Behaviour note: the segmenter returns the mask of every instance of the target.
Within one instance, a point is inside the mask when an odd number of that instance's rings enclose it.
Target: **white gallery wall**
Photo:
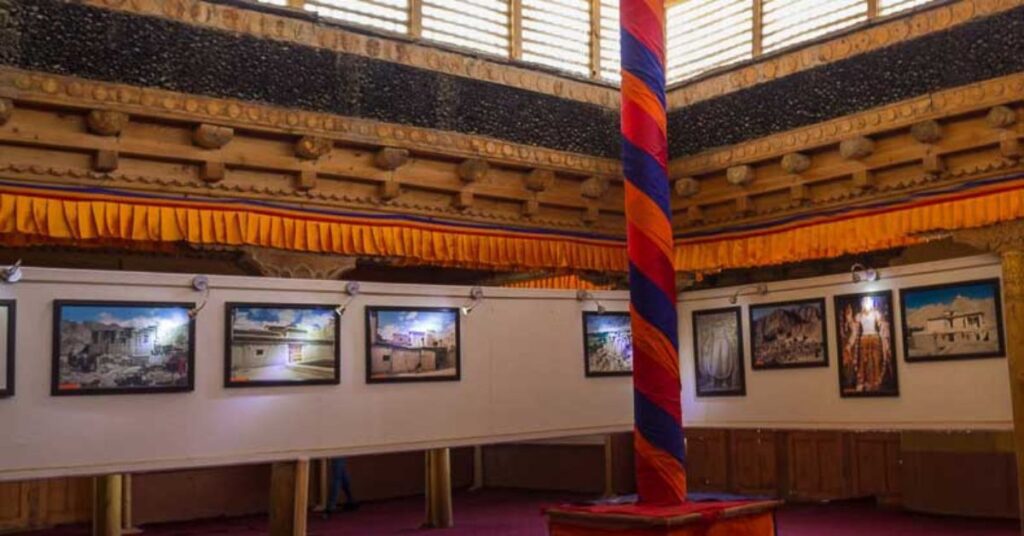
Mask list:
[[[341,318],[341,385],[224,388],[224,302],[340,304],[348,300],[343,282],[211,276],[209,301],[196,319],[195,391],[183,393],[52,397],[50,391],[54,299],[200,302],[203,296],[191,289],[191,275],[25,268],[22,282],[0,286],[0,299],[17,299],[16,397],[0,399],[0,481],[62,475],[152,470],[543,439],[631,430],[632,394],[630,377],[584,377],[582,310],[595,310],[595,302],[577,302],[575,292],[486,288],[484,301],[461,321],[462,365],[461,382],[365,384],[365,305],[459,307],[469,302],[469,287],[364,284]],[[741,295],[746,397],[696,398],[694,392],[690,312],[729,306],[733,288],[685,292],[679,306],[684,419],[687,426],[879,429],[1010,429],[1010,402],[1005,358],[905,364],[898,348],[899,398],[839,398],[832,295],[1000,276],[998,258],[985,256],[882,270],[879,282],[855,284],[845,275],[772,283],[767,296]],[[753,371],[750,367],[747,304],[826,297],[830,353],[828,368]],[[593,293],[611,312],[628,309],[626,291]]]

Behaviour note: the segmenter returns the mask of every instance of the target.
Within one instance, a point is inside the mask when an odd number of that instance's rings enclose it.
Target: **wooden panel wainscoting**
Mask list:
[[[765,430],[732,430],[729,434],[730,470],[728,491],[739,494],[774,497],[779,496],[778,432]]]
[[[30,499],[30,488],[38,486],[36,482],[9,482],[0,484],[0,532],[4,532],[32,526],[32,515],[31,511],[33,503]]]
[[[787,497],[796,500],[826,500],[849,496],[848,485],[849,463],[842,432],[810,431],[793,431],[786,434],[786,455],[788,475]]]
[[[693,491],[704,492],[727,492],[729,485],[728,471],[729,465],[729,450],[728,431],[720,429],[694,429],[688,431],[686,437],[687,480],[689,489]]]
[[[604,487],[604,444],[569,444],[512,443],[484,446],[485,487],[568,491],[586,493],[601,493]]]
[[[899,432],[867,432],[848,435],[851,466],[850,482],[852,494],[857,497],[876,496],[887,502],[899,502],[900,449]]]

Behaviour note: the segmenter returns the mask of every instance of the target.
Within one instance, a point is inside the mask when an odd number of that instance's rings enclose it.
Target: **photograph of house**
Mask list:
[[[338,315],[333,306],[291,306],[256,304],[229,304],[227,308],[229,332],[227,386],[275,383],[339,383],[338,329]]]
[[[1003,344],[999,298],[998,280],[988,280],[933,287],[912,288],[901,291],[906,359],[911,360],[1002,356]]]
[[[457,309],[367,307],[367,382],[434,380],[458,380],[460,375],[459,342],[459,314]]]
[[[55,302],[56,321],[54,383],[54,392],[162,390],[191,390],[191,373],[193,346],[189,305],[158,304]]]
[[[611,375],[628,375],[632,373],[632,362],[633,358],[630,317],[629,313],[597,313],[585,312],[584,317],[584,326],[586,375],[590,376]]]

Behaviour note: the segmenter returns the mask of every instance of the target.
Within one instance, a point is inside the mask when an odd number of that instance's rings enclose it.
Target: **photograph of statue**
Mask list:
[[[606,313],[584,312],[585,376],[627,376],[632,374],[633,360],[630,317],[629,313]]]
[[[193,390],[194,366],[194,322],[189,313],[194,304],[188,303],[92,302],[83,301],[54,301],[53,373],[51,390],[53,395],[102,394],[189,391]]]
[[[791,302],[749,305],[752,369],[796,368],[801,367],[828,367],[828,358],[824,299],[812,299]]]
[[[694,364],[697,396],[745,396],[745,380],[741,331],[740,306],[722,309],[693,312]]]
[[[1003,357],[1005,353],[1000,297],[1000,284],[998,279],[985,280],[903,289],[900,293],[904,356],[907,361],[923,361]]]
[[[460,362],[459,310],[453,308],[399,307],[366,307],[367,348],[366,383],[422,381],[459,381],[461,373]]]
[[[835,297],[837,344],[840,354],[839,378],[841,397],[870,396],[898,396],[899,392],[895,352],[892,298],[891,290],[869,293],[845,295]]]
[[[0,398],[13,396],[15,391],[14,379],[15,355],[15,329],[16,305],[14,300],[0,300],[0,351],[4,355],[0,355]]]
[[[225,383],[226,387],[310,384],[338,384],[340,380],[339,367],[339,316],[334,305],[296,305],[228,303],[226,307],[226,322],[227,330]]]

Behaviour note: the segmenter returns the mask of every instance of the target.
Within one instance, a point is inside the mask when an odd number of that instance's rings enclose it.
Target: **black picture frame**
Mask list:
[[[896,310],[891,289],[875,291],[837,295],[833,297],[834,317],[836,324],[835,334],[836,338],[834,346],[837,352],[837,364],[839,393],[842,398],[899,397],[898,361],[895,333],[896,320],[895,315]],[[889,321],[888,336],[879,335],[882,346],[883,373],[881,382],[886,382],[884,367],[884,345],[887,340],[891,353],[890,361],[891,365],[891,386],[884,389],[867,390],[847,389],[844,384],[849,380],[850,367],[847,363],[847,351],[852,350],[860,352],[860,341],[853,341],[853,346],[849,347],[844,342],[844,337],[851,335],[847,332],[844,307],[848,305],[860,305],[867,296],[874,299],[880,298],[885,300],[889,313]],[[855,385],[857,381],[857,371],[853,370],[853,378]],[[853,311],[857,310],[854,306]]]
[[[826,302],[824,297],[768,303],[748,304],[748,322],[750,333],[750,360],[752,370],[778,370],[825,367],[829,367],[829,349],[827,329],[827,313]],[[759,364],[757,359],[758,351],[755,334],[757,323],[755,319],[755,310],[774,308],[779,308],[812,305],[820,309],[820,328],[821,350],[822,355],[821,360],[788,364]]]
[[[283,386],[336,385],[340,384],[341,376],[340,372],[341,358],[340,351],[341,317],[336,304],[261,303],[253,302],[226,302],[225,306],[224,359],[224,388],[278,387]],[[330,353],[333,364],[333,376],[329,378],[297,380],[240,380],[235,378],[232,373],[233,357],[233,348],[235,340],[234,325],[235,313],[241,309],[313,310],[327,312],[333,315],[334,323],[332,348]]]
[[[622,317],[626,318],[628,323],[631,314],[627,312],[597,312],[587,311],[582,314],[583,330],[583,342],[585,373],[585,377],[611,377],[632,376],[633,372],[632,363],[632,355],[630,358],[630,370],[606,371],[596,371],[591,369],[591,355],[588,343],[588,319],[601,316],[608,317]],[[630,353],[633,353],[631,348]]]
[[[367,384],[390,383],[461,381],[461,317],[459,308],[443,307],[394,306],[366,306],[365,311],[365,380]],[[374,377],[372,373],[374,337],[373,330],[375,323],[375,315],[381,312],[432,313],[447,313],[452,315],[454,319],[454,333],[455,347],[454,356],[455,374],[448,376],[433,375],[415,376]]]
[[[692,312],[692,326],[694,377],[697,397],[713,397],[746,396],[745,365],[742,332],[742,321],[741,306],[696,311]],[[702,386],[701,350],[700,322],[703,317],[722,314],[733,314],[735,321],[735,330],[734,334],[736,353],[736,371],[732,374],[737,374],[738,386],[732,389],[710,390]]]
[[[8,308],[6,329],[7,333],[6,355],[5,359],[6,363],[6,372],[4,376],[5,383],[0,390],[0,398],[6,398],[15,396],[15,358],[16,346],[15,342],[16,330],[16,300],[0,300],[0,308]]]
[[[899,290],[902,336],[902,345],[904,360],[908,363],[938,361],[949,361],[994,358],[1004,358],[1006,354],[1006,336],[1003,322],[1001,292],[1001,282],[999,278],[989,278],[969,281],[912,287]],[[993,302],[997,342],[996,350],[985,352],[981,351],[956,354],[934,354],[922,356],[912,356],[911,346],[914,330],[909,324],[910,313],[908,309],[908,303],[912,298],[912,294],[925,293],[977,286],[988,286],[991,290],[991,295]]]
[[[173,302],[122,301],[95,300],[54,300],[53,305],[51,380],[51,396],[127,395],[139,394],[190,392],[194,390],[195,382],[195,318],[189,312],[195,308],[195,303]],[[187,371],[186,376],[187,384],[182,386],[95,388],[62,388],[60,380],[61,326],[65,307],[99,307],[153,309],[157,308],[182,309],[188,316]]]

